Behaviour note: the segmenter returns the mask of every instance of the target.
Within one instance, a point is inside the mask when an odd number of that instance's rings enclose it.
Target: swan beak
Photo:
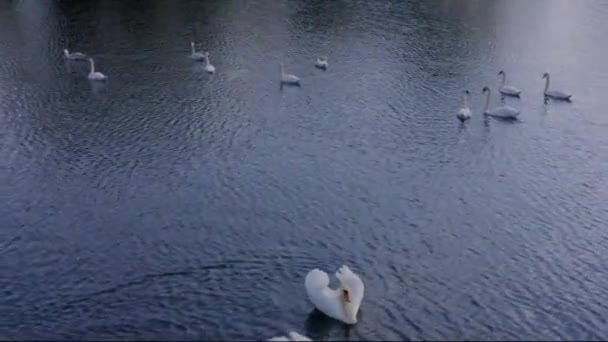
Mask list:
[[[349,292],[347,290],[343,290],[344,301],[347,303],[350,303],[350,299]]]

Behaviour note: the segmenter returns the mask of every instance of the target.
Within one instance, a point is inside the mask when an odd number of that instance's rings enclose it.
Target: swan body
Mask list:
[[[79,52],[69,53],[70,52],[66,49],[64,49],[63,52],[64,52],[64,56],[66,59],[73,60],[84,60],[88,57],[84,54]]]
[[[284,72],[284,68],[283,63],[280,63],[281,69],[281,83],[290,84],[299,85],[300,79],[296,76],[292,74],[285,74]]]
[[[468,101],[470,96],[470,92],[467,90],[465,90],[463,98],[463,107],[459,110],[457,114],[457,118],[463,122],[471,118],[471,111],[469,107]]]
[[[196,52],[195,48],[195,44],[192,40],[191,42],[191,53],[190,58],[195,60],[200,61],[205,60],[205,55],[199,52]]]
[[[328,58],[326,57],[319,57],[314,65],[318,68],[326,70],[328,67]]]
[[[280,336],[274,337],[268,340],[269,341],[312,341],[311,339],[305,336],[293,331],[289,331],[289,336]]]
[[[504,95],[508,96],[519,97],[521,93],[521,90],[513,86],[511,86],[505,85],[506,81],[506,73],[502,70],[501,70],[498,75],[503,77],[502,78],[501,85],[499,89],[499,92]]]
[[[484,87],[482,93],[486,93],[486,101],[484,111],[484,115],[486,115],[504,119],[516,119],[520,113],[518,110],[510,106],[501,106],[490,109],[489,108],[490,90],[488,87]]]
[[[549,73],[544,73],[542,77],[546,80],[545,84],[544,93],[545,97],[547,97],[558,100],[571,101],[571,99],[572,95],[564,93],[564,92],[552,90],[548,90],[550,82],[550,77]]]
[[[88,75],[88,79],[90,80],[97,81],[103,81],[107,79],[107,76],[106,76],[100,72],[97,72],[96,73],[93,59],[89,58],[90,66],[90,71]]]
[[[215,71],[215,67],[212,65],[211,64],[209,58],[209,52],[205,52],[205,54],[204,54],[206,62],[205,69],[208,73],[214,73]]]
[[[336,290],[329,288],[329,276],[324,272],[318,269],[314,269],[309,272],[305,279],[305,286],[308,297],[316,308],[323,313],[330,317],[348,324],[353,324],[357,323],[357,316],[364,294],[364,285],[360,278],[346,266],[342,266],[335,274],[340,282],[340,286]]]

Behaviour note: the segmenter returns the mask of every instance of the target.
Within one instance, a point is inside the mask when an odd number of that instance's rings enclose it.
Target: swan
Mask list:
[[[309,272],[305,279],[305,287],[309,298],[316,308],[326,315],[347,324],[353,324],[357,323],[357,316],[364,294],[364,285],[361,279],[346,266],[343,265],[335,274],[340,282],[340,286],[336,290],[329,288],[329,277],[326,273],[318,269],[314,269]]]
[[[94,62],[92,58],[89,58],[90,66],[90,71],[88,75],[88,79],[90,80],[99,81],[103,81],[107,79],[107,77],[103,74],[99,72],[96,72],[95,69]]]
[[[208,73],[214,73],[215,71],[215,67],[212,65],[211,64],[209,58],[209,52],[205,52],[205,54],[204,54],[206,62],[205,69]]]
[[[300,79],[296,76],[292,74],[285,74],[284,71],[284,66],[282,62],[280,63],[281,69],[281,83],[292,84],[300,85]]]
[[[499,91],[501,94],[509,96],[519,97],[521,92],[519,89],[513,86],[509,86],[505,85],[506,79],[506,74],[502,69],[498,74],[498,76],[502,76],[501,87],[500,85]]]
[[[550,76],[548,72],[543,73],[543,77],[546,81],[545,84],[544,93],[545,97],[547,97],[558,100],[571,101],[571,97],[572,95],[564,93],[560,91],[556,91],[554,90],[550,91],[548,90],[550,82]]]
[[[464,122],[466,120],[470,118],[471,116],[471,111],[469,107],[469,104],[470,92],[467,90],[464,91],[463,100],[463,107],[459,110],[457,114],[457,118]]]
[[[289,336],[280,336],[274,337],[268,340],[269,341],[312,341],[311,339],[305,336],[293,331],[289,331]]]
[[[64,49],[63,51],[64,53],[64,57],[71,60],[83,60],[87,58],[86,54],[81,53],[79,52],[69,53],[68,49]]]
[[[324,56],[323,57],[319,57],[314,65],[318,68],[326,70],[328,67],[328,58]]]
[[[512,107],[508,106],[501,106],[490,109],[489,110],[490,90],[487,86],[483,88],[482,93],[486,93],[486,101],[484,111],[484,115],[487,115],[499,118],[508,119],[516,119],[519,114],[518,110]]]
[[[199,52],[196,52],[195,48],[195,44],[192,40],[191,43],[191,53],[190,58],[200,61],[205,60],[205,55]]]

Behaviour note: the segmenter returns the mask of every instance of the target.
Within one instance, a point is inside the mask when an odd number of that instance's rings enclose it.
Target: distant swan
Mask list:
[[[305,336],[293,331],[289,331],[289,336],[280,336],[274,337],[268,340],[269,341],[312,341],[311,339]]]
[[[501,85],[499,89],[499,90],[501,94],[509,96],[519,97],[521,92],[519,89],[513,86],[509,86],[505,85],[506,79],[506,73],[502,70],[497,74],[502,77]]]
[[[191,42],[191,53],[190,58],[191,58],[195,60],[199,60],[200,61],[205,60],[205,55],[199,52],[196,52],[195,48],[195,44],[192,40]]]
[[[84,60],[88,57],[84,54],[79,52],[69,53],[70,52],[66,49],[63,50],[64,54],[64,57],[71,60]]]
[[[459,110],[457,114],[457,118],[463,122],[471,117],[471,111],[469,107],[469,104],[470,92],[467,90],[464,91],[463,100],[463,107]]]
[[[547,97],[558,100],[571,101],[571,97],[572,95],[564,93],[560,91],[556,91],[554,90],[550,91],[548,90],[550,82],[550,77],[549,73],[545,72],[542,77],[546,80],[544,91],[544,95]]]
[[[318,269],[314,269],[309,272],[305,279],[305,287],[309,298],[316,308],[326,315],[347,324],[353,324],[357,323],[357,316],[364,294],[364,285],[360,278],[346,266],[342,266],[335,274],[340,282],[340,286],[336,290],[329,288],[329,277],[326,273]]]
[[[208,73],[214,73],[215,71],[215,67],[212,65],[211,64],[209,58],[209,52],[205,52],[205,54],[204,54],[206,62],[205,69]]]
[[[107,77],[103,74],[99,72],[96,72],[95,69],[94,62],[92,58],[89,58],[90,66],[90,71],[88,75],[88,79],[90,80],[99,81],[103,81],[107,79]]]
[[[284,71],[284,67],[282,62],[280,63],[281,69],[281,82],[287,84],[292,84],[299,85],[300,79],[296,76],[292,74],[285,74]]]
[[[319,58],[318,58],[315,64],[316,67],[322,69],[326,70],[328,67],[328,58],[324,56]]]
[[[505,119],[516,119],[519,114],[518,110],[512,107],[508,106],[501,106],[490,109],[489,108],[490,94],[490,90],[487,86],[483,88],[482,93],[486,93],[486,101],[484,109],[484,114],[495,117]]]

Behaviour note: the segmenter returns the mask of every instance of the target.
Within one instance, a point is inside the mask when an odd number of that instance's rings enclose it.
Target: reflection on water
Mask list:
[[[608,5],[600,1],[370,1],[195,1],[95,2],[18,0],[0,2],[0,186],[0,335],[12,339],[262,339],[294,330],[317,339],[599,339],[606,336],[607,296],[604,265],[608,190],[608,120],[604,113],[608,71],[605,63]],[[348,327],[318,314],[307,301],[303,283],[306,272],[316,266],[331,273],[346,263],[366,282],[366,294],[357,326]],[[483,86],[492,87],[492,104],[503,103],[522,111],[517,123],[482,117]],[[66,63],[60,54],[64,48],[89,54],[109,80],[104,85],[87,81],[88,63]],[[188,57],[191,39],[210,52],[217,73],[210,75]],[[544,71],[552,74],[552,87],[573,93],[573,103],[543,102]],[[522,89],[521,100],[497,96],[500,69],[507,71],[509,83]],[[471,90],[473,117],[464,125],[456,119],[463,89]],[[280,63],[302,79],[302,87],[280,87]],[[322,54],[330,58],[327,72],[313,66]]]

